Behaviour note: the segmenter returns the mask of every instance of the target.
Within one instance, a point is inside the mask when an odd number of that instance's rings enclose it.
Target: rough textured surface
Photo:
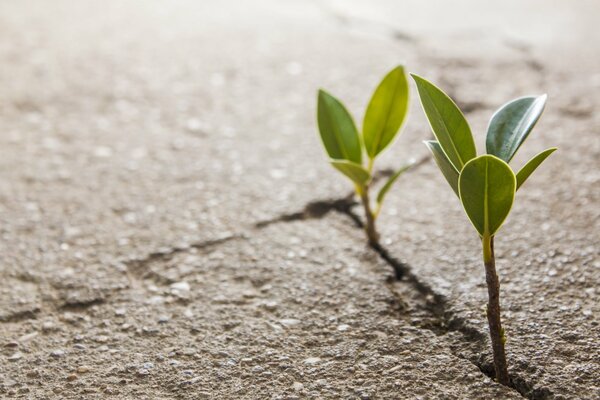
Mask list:
[[[206,1],[172,2],[6,1],[0,4],[0,334],[0,396],[10,398],[228,398],[478,398],[594,399],[600,397],[599,304],[600,262],[597,244],[600,194],[599,87],[599,58],[591,49],[600,40],[595,19],[599,7],[593,2],[510,1],[494,7],[464,0],[451,7],[419,1],[252,2]],[[368,97],[381,74],[400,61],[436,82],[454,96],[466,113],[481,149],[488,118],[496,107],[515,96],[549,92],[547,111],[514,162],[517,166],[542,149],[556,145],[560,148],[526,184],[496,242],[510,368],[517,391],[496,385],[488,376],[490,367],[484,314],[485,288],[477,235],[432,162],[406,175],[389,194],[380,222],[386,254],[410,265],[411,273],[398,282],[392,278],[392,266],[363,244],[363,237],[351,219],[331,207],[361,214],[343,199],[351,186],[325,163],[315,127],[315,91],[321,85],[345,101],[359,122]],[[382,158],[379,167],[391,168],[427,153],[421,142],[430,133],[415,98],[403,137]]]

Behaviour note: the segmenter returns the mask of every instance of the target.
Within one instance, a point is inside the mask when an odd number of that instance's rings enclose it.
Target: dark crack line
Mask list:
[[[325,15],[329,16],[334,22],[345,28],[354,29],[362,34],[379,35],[387,39],[394,41],[403,42],[412,45],[418,44],[418,39],[414,36],[409,34],[386,22],[344,14],[331,5],[325,4],[321,4],[321,7]]]
[[[255,228],[261,229],[273,224],[315,219],[321,219],[331,212],[337,212],[346,215],[352,219],[356,227],[363,228],[363,223],[360,217],[352,212],[352,208],[358,204],[355,198],[355,192],[351,191],[346,196],[336,199],[318,200],[310,202],[300,211],[283,214],[274,218],[257,222],[254,225]],[[396,171],[390,168],[378,170],[374,174],[371,184],[375,184],[384,179],[392,176]],[[407,173],[413,172],[425,164],[431,159],[431,154],[426,154],[413,163]]]
[[[38,315],[41,311],[41,307],[34,307],[36,308],[15,312],[11,313],[11,314],[0,317],[0,322],[5,323],[16,323],[21,322],[32,319],[36,319]]]
[[[149,278],[149,277],[160,283],[164,279],[156,275],[148,266],[155,262],[166,262],[170,260],[178,254],[188,252],[194,249],[206,249],[218,246],[233,240],[245,239],[246,237],[241,234],[233,234],[219,238],[203,241],[195,242],[187,245],[171,247],[150,253],[142,258],[128,260],[123,263],[127,268],[128,275],[131,281]]]
[[[436,322],[432,325],[413,325],[418,328],[430,330],[438,336],[453,332],[459,332],[463,340],[463,348],[468,350],[468,345],[476,345],[478,354],[468,358],[462,354],[453,353],[456,357],[467,360],[473,364],[485,375],[495,381],[495,371],[492,363],[485,361],[485,340],[487,335],[450,310],[450,305],[446,297],[438,293],[429,285],[412,272],[413,268],[407,263],[393,256],[389,250],[380,244],[368,245],[387,264],[391,267],[394,273],[395,282],[399,282],[407,284],[418,293],[420,298],[425,305],[424,310],[431,315]],[[354,207],[359,204],[354,200],[354,192],[346,196],[338,199],[319,200],[308,203],[302,211],[283,215],[273,219],[256,223],[255,227],[260,229],[272,224],[322,218],[331,212],[337,212],[349,218],[356,228],[363,228],[364,224],[360,216],[354,211]],[[511,383],[509,387],[525,398],[533,400],[549,400],[555,395],[546,388],[536,388],[534,384],[519,375],[512,373],[511,378]],[[387,287],[400,305],[405,303],[395,290],[392,283]],[[389,173],[385,170],[382,177]]]
[[[93,306],[103,304],[107,302],[108,296],[104,297],[99,297],[87,300],[70,301],[66,301],[58,307],[59,310],[70,311],[82,311],[87,309]]]

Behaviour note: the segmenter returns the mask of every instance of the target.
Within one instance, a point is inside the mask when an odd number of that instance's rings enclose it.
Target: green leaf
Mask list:
[[[354,162],[358,164],[362,164],[362,148],[357,130],[351,116],[341,102],[324,91],[319,89],[318,98],[318,124],[322,141],[327,152],[332,159],[342,159]]]
[[[547,157],[558,149],[556,148],[549,148],[536,155],[523,166],[516,175],[517,183],[517,191],[521,186],[528,178]]]
[[[447,157],[459,172],[467,162],[476,156],[476,150],[473,137],[468,123],[460,110],[454,102],[441,90],[433,84],[425,79],[414,74],[411,74],[416,83],[420,97],[421,103],[430,124],[432,130],[436,138]]]
[[[385,196],[391,188],[400,175],[401,175],[413,165],[413,162],[404,166],[397,171],[391,176],[389,178],[379,191],[376,200],[378,204],[382,204]]]
[[[366,111],[363,123],[363,137],[367,153],[372,160],[389,145],[397,134],[405,119],[408,109],[408,84],[403,66],[398,66],[387,74],[376,89],[370,101]]]
[[[429,149],[433,155],[435,161],[445,178],[457,196],[459,198],[458,181],[459,177],[459,173],[456,169],[448,159],[446,155],[437,141],[429,140],[431,141],[424,141],[425,144]]]
[[[512,206],[516,189],[516,178],[512,170],[506,162],[492,155],[482,155],[468,162],[462,170],[459,176],[459,193],[462,204],[470,220],[481,236],[485,237],[494,235],[498,230],[508,215]]]
[[[331,160],[330,163],[337,169],[352,180],[357,185],[362,187],[366,185],[370,178],[370,173],[360,165],[346,160]]]
[[[488,128],[486,142],[486,149],[488,154],[492,154],[507,162],[511,160],[519,148],[526,139],[541,115],[544,109],[547,96],[545,94],[537,97],[531,96],[519,98],[511,101],[500,107],[492,117]]]

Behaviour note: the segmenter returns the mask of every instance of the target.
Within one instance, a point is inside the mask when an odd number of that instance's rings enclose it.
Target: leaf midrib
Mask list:
[[[455,153],[459,160],[461,169],[464,165],[465,164],[452,139],[450,132],[445,122],[434,103],[431,96],[428,88],[426,88],[425,91],[427,95],[429,101],[433,106],[433,110],[435,111],[437,119],[440,121],[444,128],[448,137],[450,138],[450,142]],[[439,137],[438,140],[439,142]]]
[[[489,165],[489,161],[486,157],[485,163],[484,190],[484,235],[489,233],[489,225],[488,204],[488,187],[489,183],[488,174]]]
[[[349,156],[344,145],[342,135],[338,128],[339,128],[339,124],[333,123],[332,118],[334,112],[331,102],[328,107],[328,121],[332,129],[337,140],[337,144],[340,151],[346,160],[350,160]],[[332,102],[334,106],[338,106],[335,101]],[[339,110],[343,112],[341,108]]]
[[[386,114],[380,135],[377,135],[375,145],[372,149],[374,154],[372,158],[374,158],[378,152],[380,144],[382,140],[388,124],[395,100],[394,100],[399,80],[397,76],[394,76],[394,81],[392,95],[392,101],[386,111]]]
[[[535,98],[534,100],[520,119],[516,126],[514,131],[512,132],[520,132],[526,120],[527,120],[538,100],[538,98]],[[512,145],[510,151],[511,155],[508,161],[509,161],[513,158],[516,153],[516,151],[520,145],[520,140],[515,141],[517,142],[512,142],[516,144],[516,145],[514,149],[513,150]],[[523,135],[520,135],[519,138],[520,139]],[[524,135],[526,132],[523,132]]]

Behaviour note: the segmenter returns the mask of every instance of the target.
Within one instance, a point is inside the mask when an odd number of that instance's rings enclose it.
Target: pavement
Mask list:
[[[509,1],[494,5],[465,0],[449,4],[426,1],[228,1],[12,1],[0,2],[0,360],[0,398],[231,399],[341,399],[600,399],[599,252],[600,132],[600,56],[593,51],[600,39],[596,26],[597,2]],[[549,93],[546,112],[516,158],[516,166],[547,147],[560,147],[520,189],[510,217],[496,237],[496,252],[512,388],[494,383],[485,317],[486,288],[477,235],[432,160],[404,175],[387,197],[379,222],[383,249],[370,249],[356,223],[362,211],[347,198],[352,185],[328,165],[316,131],[316,89],[322,86],[345,102],[359,122],[370,94],[384,73],[399,63],[441,85],[465,111],[481,152],[487,120],[498,106],[520,95]],[[404,132],[375,166],[383,171],[428,154],[422,142],[431,135],[412,86],[412,108]]]

